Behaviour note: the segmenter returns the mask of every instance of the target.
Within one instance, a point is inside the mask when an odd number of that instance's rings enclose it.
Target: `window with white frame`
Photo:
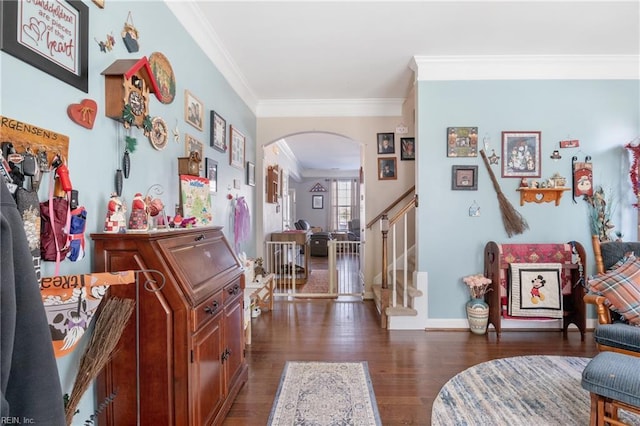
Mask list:
[[[350,221],[358,216],[359,208],[357,204],[358,196],[358,185],[355,179],[336,179],[331,181],[331,226],[333,231],[348,231]]]

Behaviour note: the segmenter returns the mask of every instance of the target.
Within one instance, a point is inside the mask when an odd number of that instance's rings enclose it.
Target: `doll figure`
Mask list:
[[[136,193],[132,202],[132,210],[129,219],[129,224],[128,229],[133,230],[139,231],[148,229],[148,220],[147,207],[144,199],[141,193]]]
[[[124,233],[126,230],[125,208],[121,200],[114,191],[111,195],[108,205],[108,209],[105,220],[104,231],[106,233]]]

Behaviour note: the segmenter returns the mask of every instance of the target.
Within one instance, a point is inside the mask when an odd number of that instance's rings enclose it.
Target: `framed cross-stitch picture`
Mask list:
[[[447,157],[477,157],[478,153],[477,145],[478,139],[478,127],[447,127]]]
[[[541,172],[540,150],[541,144],[541,131],[502,131],[502,177],[515,177],[519,178],[526,177],[541,177]]]

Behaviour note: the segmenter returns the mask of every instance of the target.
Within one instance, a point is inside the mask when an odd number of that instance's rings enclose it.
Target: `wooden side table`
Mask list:
[[[270,273],[259,280],[251,282],[245,283],[245,302],[248,300],[249,307],[248,312],[248,318],[245,318],[245,344],[251,344],[251,330],[252,306],[259,307],[263,311],[268,311],[273,309],[273,291],[275,274]]]

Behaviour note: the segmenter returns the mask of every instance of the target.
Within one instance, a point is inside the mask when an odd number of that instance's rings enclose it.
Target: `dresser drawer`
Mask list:
[[[223,292],[224,304],[227,305],[234,299],[243,295],[243,290],[240,279],[238,278],[224,287]]]
[[[192,311],[192,331],[195,332],[198,330],[211,319],[223,311],[224,301],[224,292],[221,290],[216,293],[204,302],[195,307]]]

